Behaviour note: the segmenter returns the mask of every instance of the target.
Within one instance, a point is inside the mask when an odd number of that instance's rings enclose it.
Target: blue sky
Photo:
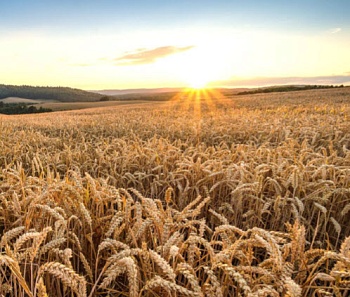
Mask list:
[[[208,23],[220,25],[242,25],[261,27],[290,28],[304,26],[304,29],[317,28],[321,29],[330,26],[349,26],[350,1],[309,0],[299,1],[260,1],[231,1],[185,0],[171,1],[137,1],[133,0],[125,1],[99,1],[83,0],[67,1],[13,0],[9,1],[1,1],[1,12],[0,25],[14,29],[19,28],[33,28],[44,27],[56,29],[72,27],[88,30],[107,25],[121,25],[125,23],[131,26],[140,24],[148,26],[163,26],[170,27],[183,24],[190,25],[194,23],[198,25],[204,25]]]
[[[0,0],[0,64],[7,69],[0,72],[0,83],[16,84],[63,85],[85,88],[117,88],[179,86],[203,82],[215,85],[215,81],[234,85],[251,80],[262,81],[270,77],[272,82],[277,78],[307,77],[308,81],[313,77],[334,77],[334,83],[338,83],[336,77],[342,77],[342,84],[350,69],[350,61],[346,54],[350,49],[350,1],[309,0],[299,1],[222,1],[195,0],[161,1],[90,1],[49,1],[36,1]]]

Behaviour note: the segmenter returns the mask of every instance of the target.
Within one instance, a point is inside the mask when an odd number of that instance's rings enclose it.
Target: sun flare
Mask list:
[[[206,80],[200,77],[195,77],[189,81],[189,84],[192,89],[202,89],[206,87],[209,81]]]
[[[183,83],[187,85],[188,88],[197,89],[201,89],[206,88],[214,81],[221,79],[222,73],[220,72],[222,63],[218,63],[218,60],[212,61],[211,57],[212,53],[208,51],[207,47],[202,46],[195,48],[177,59],[174,59],[168,67],[171,67],[173,71],[172,72],[178,76]]]

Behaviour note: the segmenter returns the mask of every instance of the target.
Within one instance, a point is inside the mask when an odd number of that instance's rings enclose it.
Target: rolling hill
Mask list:
[[[4,99],[10,97],[17,97],[21,98],[30,99],[53,100],[63,102],[86,102],[99,101],[101,97],[101,94],[99,94],[82,90],[65,87],[46,87],[28,86],[24,85],[22,86],[8,85],[0,84],[0,99]]]

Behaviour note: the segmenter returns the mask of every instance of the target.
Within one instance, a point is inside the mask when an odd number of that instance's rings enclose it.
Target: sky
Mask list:
[[[350,0],[214,0],[170,0],[95,0],[59,0],[0,0],[0,84],[48,86],[65,86],[89,90],[174,87],[242,87],[284,84],[350,84]]]

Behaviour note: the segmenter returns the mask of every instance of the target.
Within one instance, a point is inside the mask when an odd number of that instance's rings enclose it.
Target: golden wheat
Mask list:
[[[212,107],[203,98],[197,107],[193,102],[174,101],[156,106],[150,105],[32,115],[0,117],[0,295],[18,297],[33,296],[204,296],[347,296],[350,292],[350,228],[349,222],[350,176],[350,91],[342,89],[259,95],[212,100]],[[193,113],[200,108],[202,114]]]

